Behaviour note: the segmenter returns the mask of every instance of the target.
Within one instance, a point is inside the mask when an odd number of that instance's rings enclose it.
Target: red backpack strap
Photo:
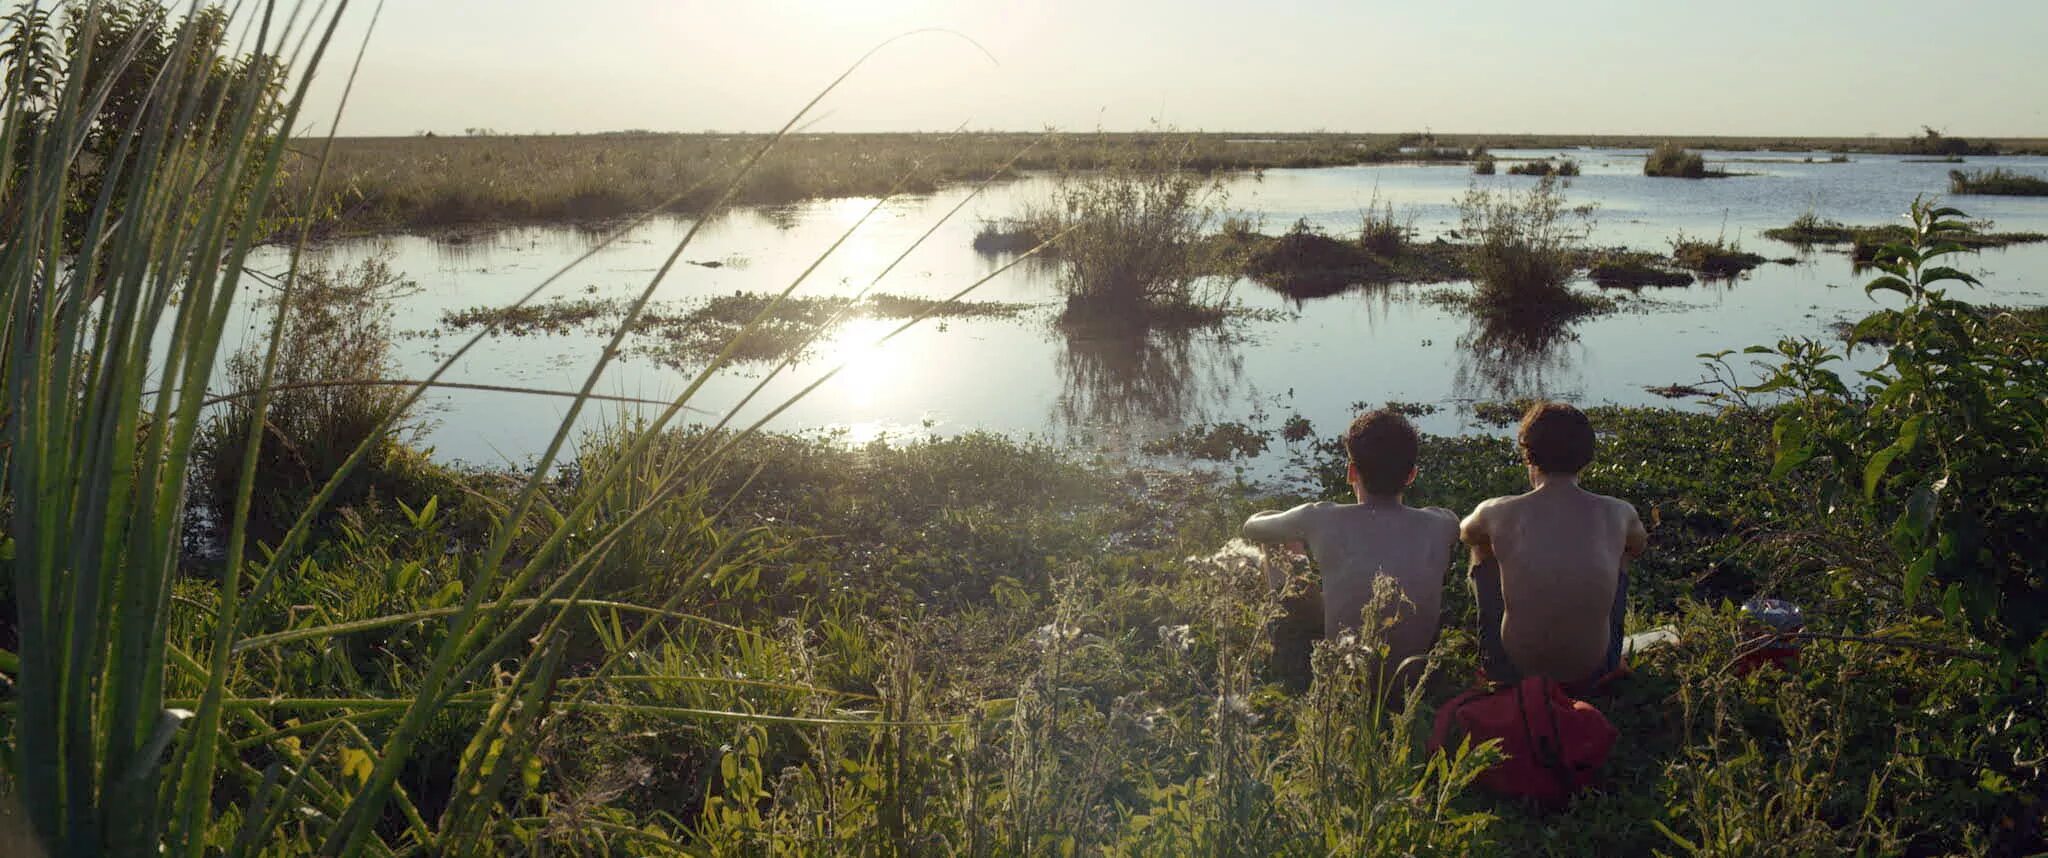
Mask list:
[[[1486,695],[1492,692],[1481,688],[1471,688],[1454,697],[1441,706],[1437,713],[1433,731],[1428,747],[1434,752],[1444,747],[1457,711],[1468,702]]]
[[[1516,685],[1517,702],[1523,728],[1535,761],[1555,777],[1559,786],[1559,801],[1567,798],[1577,789],[1569,761],[1565,757],[1565,739],[1557,711],[1561,701],[1567,706],[1569,700],[1558,683],[1548,678],[1531,677]],[[1538,737],[1535,732],[1535,724],[1547,725],[1548,737]]]

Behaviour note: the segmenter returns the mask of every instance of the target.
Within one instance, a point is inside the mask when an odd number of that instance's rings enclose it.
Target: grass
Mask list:
[[[1956,170],[1950,172],[1950,194],[1966,195],[2048,196],[2048,179],[2001,168],[1968,172]]]
[[[449,494],[452,482],[421,453],[403,444],[402,389],[382,386],[321,386],[325,381],[386,379],[396,374],[391,358],[391,302],[417,289],[375,258],[345,271],[303,270],[288,301],[276,294],[258,302],[285,316],[291,334],[280,346],[268,385],[276,388],[263,419],[264,431],[253,463],[248,534],[275,545],[292,526],[296,513],[360,445],[369,453],[349,477],[331,489],[331,508],[317,523],[328,528],[343,511],[410,503],[416,508],[438,493]],[[252,417],[250,398],[224,401],[201,425],[193,445],[193,503],[203,543],[216,550],[226,541],[243,475],[243,435]],[[226,382],[230,390],[245,391],[264,388],[264,344],[252,342],[225,361]]]
[[[1644,175],[1654,177],[1666,177],[1695,179],[1724,177],[1729,175],[1723,171],[1707,169],[1703,156],[1672,143],[1661,143],[1645,157]]]
[[[1075,850],[1181,854],[1207,846],[1257,854],[1334,849],[1542,854],[1637,854],[1766,835],[1808,849],[1946,850],[2013,837],[2000,821],[2033,812],[1959,768],[1898,777],[1914,754],[1980,740],[1945,713],[1974,699],[1974,683],[1937,654],[1810,642],[1792,682],[1727,675],[1736,621],[1719,600],[1764,591],[1816,607],[1830,628],[1962,643],[1861,599],[1832,597],[1831,585],[1866,594],[1884,578],[1856,548],[1860,524],[1832,518],[1807,486],[1767,480],[1770,415],[1603,408],[1592,411],[1603,445],[1587,484],[1633,501],[1652,525],[1652,552],[1632,568],[1631,629],[1675,624],[1684,643],[1636,660],[1636,675],[1598,703],[1623,732],[1603,788],[1578,800],[1561,820],[1463,787],[1464,770],[1432,771],[1419,751],[1434,706],[1455,692],[1476,664],[1470,597],[1452,587],[1432,678],[1397,713],[1344,665],[1371,652],[1325,646],[1308,691],[1289,695],[1263,654],[1263,620],[1277,609],[1259,589],[1257,564],[1212,552],[1248,510],[1343,494],[1342,456],[1327,439],[1306,450],[1295,487],[1270,498],[1226,478],[1130,469],[1041,444],[982,435],[848,446],[828,436],[761,436],[736,446],[702,497],[727,499],[720,519],[753,529],[749,559],[685,602],[693,613],[746,631],[681,623],[634,647],[643,682],[619,684],[541,727],[546,842],[650,851],[833,852],[917,841],[1007,855],[1070,842]],[[1524,480],[1506,437],[1425,436],[1413,502],[1463,510]],[[882,715],[910,725],[880,732],[855,726],[680,722],[657,707]],[[1217,424],[1161,445],[1236,457],[1271,431],[1255,424]],[[618,560],[618,586],[647,587],[680,569],[651,544]],[[622,440],[596,440],[579,458],[591,470],[625,453]],[[667,434],[645,458],[689,451],[703,435]],[[621,644],[604,633],[582,643],[597,660]],[[1919,688],[1917,709],[1884,704],[1901,687]],[[384,585],[317,576],[342,593]],[[689,681],[740,674],[758,687]],[[312,640],[279,646],[279,655],[315,651]],[[380,534],[412,527],[401,518],[374,523]],[[1348,815],[1379,803],[1395,809],[1367,819]],[[410,632],[376,642],[401,652]],[[347,600],[315,599],[345,617]],[[1430,802],[1389,801],[1421,789]],[[805,825],[830,809],[835,826]]]
[[[1678,266],[1708,278],[1732,278],[1761,265],[1768,260],[1763,256],[1742,250],[1739,243],[1719,238],[1712,240],[1693,238],[1681,234],[1672,240],[1671,260]]]

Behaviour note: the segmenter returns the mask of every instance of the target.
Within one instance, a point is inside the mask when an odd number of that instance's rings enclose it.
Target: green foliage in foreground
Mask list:
[[[1464,790],[1478,760],[1431,760],[1419,751],[1433,708],[1473,673],[1472,610],[1454,568],[1434,677],[1393,710],[1365,683],[1372,642],[1320,652],[1318,685],[1291,698],[1266,674],[1261,629],[1275,611],[1254,559],[1209,555],[1251,508],[1342,492],[1341,459],[1327,441],[1298,447],[1309,483],[1270,501],[1228,481],[1093,462],[1071,451],[982,435],[848,447],[830,438],[762,437],[737,445],[705,484],[667,498],[604,557],[564,642],[570,669],[521,733],[533,753],[489,816],[487,852],[607,848],[639,854],[843,854],[847,852],[1221,854],[1645,854],[1654,849],[1722,854],[1761,839],[1800,852],[1979,851],[2009,836],[2000,820],[2027,820],[2025,773],[2008,764],[2026,736],[1981,729],[2000,717],[1997,673],[1910,644],[1977,650],[1953,625],[1898,609],[1898,572],[1871,552],[1873,528],[1824,513],[1810,485],[1768,481],[1771,413],[1595,409],[1603,446],[1589,486],[1635,500],[1652,526],[1654,550],[1633,570],[1632,629],[1676,623],[1685,643],[1639,661],[1637,675],[1601,703],[1625,733],[1605,788],[1556,817]],[[308,771],[344,784],[359,757],[311,741],[340,715],[372,741],[386,734],[419,664],[440,638],[466,542],[432,509],[359,518],[358,529],[309,548],[309,564],[252,612],[298,631],[251,640],[244,682],[294,706],[254,709],[237,742],[284,730],[315,752]],[[1813,610],[1815,630],[1906,639],[1895,647],[1812,641],[1796,677],[1728,673],[1740,635],[1726,601],[1757,593],[1793,598]],[[1462,509],[1523,484],[1509,440],[1427,437],[1414,501]],[[470,738],[460,715],[489,697],[458,694],[399,778],[408,795],[427,795]],[[645,468],[602,496],[598,526],[638,510],[657,474],[711,436],[687,432],[630,455]],[[565,507],[637,437],[596,438],[546,495]],[[190,582],[174,642],[205,634],[212,584]],[[452,811],[429,801],[417,810],[431,831]],[[666,616],[623,607],[634,600],[662,600]],[[590,670],[609,663],[612,680],[594,684]],[[514,485],[475,475],[486,493]],[[697,573],[706,549],[726,558]]]
[[[1472,669],[1471,606],[1454,584],[1431,680],[1394,702],[1376,684],[1374,635],[1321,648],[1314,685],[1292,698],[1266,677],[1263,629],[1278,610],[1252,555],[1215,550],[1253,506],[1337,495],[1338,458],[1292,425],[1306,486],[1267,500],[1224,480],[1089,461],[1083,454],[983,435],[854,447],[740,427],[665,429],[684,404],[571,449],[570,427],[660,280],[631,303],[549,448],[525,472],[450,474],[410,453],[432,495],[375,502],[345,492],[431,378],[344,435],[319,424],[356,407],[286,413],[297,299],[320,282],[289,270],[239,426],[207,430],[206,394],[244,270],[303,90],[273,104],[274,80],[223,91],[177,75],[157,76],[121,139],[138,157],[115,158],[83,220],[72,220],[78,141],[97,120],[74,49],[46,114],[10,87],[0,101],[0,283],[5,287],[4,454],[9,651],[0,652],[0,845],[53,855],[668,854],[1279,854],[2008,853],[2031,847],[2042,834],[2040,579],[2035,561],[2039,474],[2003,465],[2040,451],[2040,330],[2022,319],[1962,313],[1937,292],[1949,212],[1923,211],[1914,243],[1887,254],[1874,289],[1904,291],[1910,307],[1858,335],[1899,344],[1855,394],[1811,343],[1781,346],[1785,374],[1741,393],[1798,397],[1714,415],[1596,409],[1606,443],[1588,484],[1644,505],[1655,551],[1633,570],[1632,625],[1675,624],[1683,643],[1650,655],[1607,706],[1625,735],[1607,787],[1553,817],[1467,790],[1490,749],[1421,754],[1421,726]],[[1463,509],[1522,484],[1509,441],[1478,436],[1428,439],[1415,500]],[[1729,601],[1755,593],[1806,603],[1820,631],[1795,673],[1732,674],[1739,633]],[[355,447],[287,492],[262,497],[281,533],[265,535],[252,510],[272,430]],[[196,483],[230,487],[217,556],[185,553],[183,505]],[[223,438],[207,465],[234,476],[191,472],[201,431]],[[223,134],[178,134],[173,118],[197,115]],[[172,50],[204,44],[192,18]],[[327,20],[298,21],[324,50]]]

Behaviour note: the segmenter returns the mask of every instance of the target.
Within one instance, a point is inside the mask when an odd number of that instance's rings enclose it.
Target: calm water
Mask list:
[[[1472,431],[1472,401],[1544,394],[1586,403],[1673,404],[1644,388],[1701,380],[1699,353],[1774,341],[1781,336],[1831,336],[1830,325],[1873,310],[1845,254],[1820,252],[1794,265],[1769,264],[1736,281],[1648,291],[1624,312],[1578,322],[1561,336],[1538,342],[1503,342],[1458,313],[1417,299],[1428,287],[1375,288],[1299,304],[1248,280],[1230,284],[1233,297],[1251,307],[1286,311],[1286,318],[1237,324],[1228,331],[1132,341],[1070,338],[1056,330],[1057,274],[1043,267],[1018,266],[994,278],[970,297],[1040,305],[1019,319],[930,321],[878,349],[868,346],[898,321],[856,321],[841,328],[795,374],[776,379],[743,417],[759,415],[842,361],[844,372],[769,424],[780,429],[842,429],[850,439],[988,429],[1123,449],[1195,422],[1307,416],[1324,433],[1340,431],[1355,402],[1417,401],[1441,406],[1421,423],[1428,432]],[[1949,166],[1864,155],[1847,164],[1803,163],[1808,154],[1707,153],[1710,163],[1754,175],[1705,182],[1644,178],[1640,150],[1568,151],[1585,170],[1566,191],[1572,203],[1597,203],[1594,243],[1663,251],[1676,234],[1725,236],[1769,257],[1794,256],[1797,249],[1759,236],[1809,210],[1853,225],[1897,220],[1915,195],[1945,191]],[[317,251],[330,264],[383,254],[420,287],[396,308],[403,374],[420,378],[461,339],[432,333],[445,310],[507,303],[595,245],[599,235],[575,229],[518,227],[455,244],[411,235],[340,242]],[[1269,233],[1302,219],[1336,232],[1353,231],[1370,199],[1390,200],[1426,239],[1456,226],[1455,198],[1474,180],[1496,187],[1526,187],[1528,177],[1473,177],[1466,166],[1387,166],[1271,171],[1230,180],[1228,206],[1261,216]],[[844,199],[728,216],[706,225],[683,258],[722,266],[679,265],[656,292],[659,301],[781,289],[872,206],[873,200]],[[522,463],[538,452],[566,412],[566,399],[458,390],[429,397],[427,440],[443,458],[485,464]],[[990,187],[876,287],[899,295],[944,296],[984,276],[1008,260],[976,254],[969,245],[980,219],[1007,216],[1050,193],[1049,178]],[[870,281],[969,191],[960,189],[889,203],[808,278],[798,295],[849,294]],[[493,337],[453,369],[450,380],[573,390],[581,384],[604,341],[589,333]],[[639,291],[690,223],[668,219],[641,226],[584,262],[541,297],[626,297]],[[1964,263],[1987,281],[1973,299],[2012,305],[2048,305],[2048,244],[1987,251]],[[597,392],[663,400],[681,392],[688,374],[631,356],[603,376]],[[1956,201],[1974,217],[1995,219],[1998,229],[2048,232],[2048,199],[1968,197]],[[693,420],[729,407],[760,381],[766,368],[747,366],[720,374],[693,401]],[[2048,158],[1972,158],[1965,170],[2002,166],[2048,177]],[[598,405],[583,418],[586,426],[615,421],[628,406]],[[266,250],[254,267],[281,270],[283,253]],[[1505,157],[1560,154],[1551,151],[1497,152]]]

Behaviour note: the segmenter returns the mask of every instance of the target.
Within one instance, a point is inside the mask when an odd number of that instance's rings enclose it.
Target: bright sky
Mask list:
[[[1144,128],[1156,121],[1185,130],[1278,130],[1809,135],[1909,135],[1924,123],[1960,136],[2048,136],[2048,0],[1719,0],[1711,3],[1670,0],[1304,0],[1294,3],[1200,0],[389,0],[372,42],[340,133],[378,135],[488,128],[506,132],[768,130],[778,126],[858,56],[891,35],[925,27],[948,28],[973,39],[927,33],[899,40],[877,55],[822,106],[819,131]],[[322,131],[349,56],[327,66],[313,115]],[[355,0],[353,33],[359,38],[371,3]]]

